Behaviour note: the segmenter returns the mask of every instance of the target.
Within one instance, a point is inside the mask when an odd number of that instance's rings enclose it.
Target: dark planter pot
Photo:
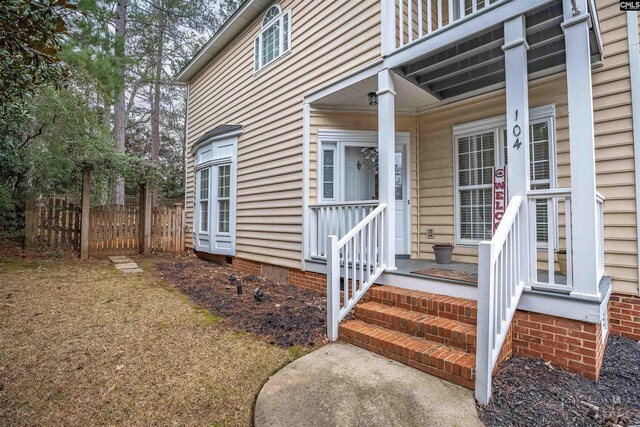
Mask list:
[[[436,261],[439,264],[450,264],[451,262],[452,254],[454,246],[450,244],[437,244],[433,245]]]

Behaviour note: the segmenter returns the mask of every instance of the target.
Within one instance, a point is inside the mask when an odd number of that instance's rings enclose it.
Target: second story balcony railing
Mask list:
[[[494,4],[499,3],[505,0],[382,0],[383,10],[383,21],[390,23],[395,21],[395,41],[392,37],[387,43],[386,54],[431,34],[445,29],[460,20],[468,18]]]

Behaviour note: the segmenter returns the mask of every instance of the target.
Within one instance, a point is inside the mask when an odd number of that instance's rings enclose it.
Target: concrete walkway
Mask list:
[[[129,258],[125,256],[109,256],[108,258],[114,265],[116,269],[121,271],[124,273],[140,273],[144,271],[133,261]]]
[[[335,342],[289,364],[276,374],[265,384],[258,397],[255,410],[255,427],[319,426],[482,426],[476,411],[474,396],[471,391],[351,345]]]

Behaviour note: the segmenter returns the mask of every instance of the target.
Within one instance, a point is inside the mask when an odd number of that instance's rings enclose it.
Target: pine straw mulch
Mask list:
[[[319,293],[290,285],[277,283],[254,275],[243,275],[229,265],[221,265],[199,259],[161,263],[156,267],[162,278],[168,281],[197,304],[208,309],[214,314],[223,318],[225,323],[233,327],[264,336],[272,344],[285,347],[295,345],[313,347],[326,341],[326,297]],[[230,283],[229,278],[232,272],[242,285],[242,294],[238,295],[236,286]],[[261,302],[254,297],[254,292],[257,287],[265,294]]]
[[[514,357],[503,365],[493,380],[493,399],[487,407],[478,407],[482,420],[489,426],[609,426],[623,426],[640,425],[640,342],[615,336],[610,336],[599,381],[595,382],[567,372],[543,361],[529,358]]]
[[[193,426],[214,425],[251,426],[253,405],[261,386],[271,375],[295,356],[293,352],[271,345],[256,336],[236,331],[221,324],[220,319],[197,307],[175,289],[159,280],[151,270],[156,258],[135,259],[146,269],[144,273],[123,276],[107,260],[95,260],[83,263],[62,261],[30,261],[2,258],[0,262],[0,426],[66,425],[72,426],[125,425],[131,426],[168,425]]]

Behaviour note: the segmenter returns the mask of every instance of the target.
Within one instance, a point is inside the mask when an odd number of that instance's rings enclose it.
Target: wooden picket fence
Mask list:
[[[164,252],[179,252],[183,250],[184,246],[183,205],[177,203],[172,206],[165,206],[161,205],[153,209],[151,216],[151,251]]]
[[[81,215],[80,198],[76,196],[56,195],[48,195],[35,199],[31,199],[27,201],[25,220],[25,246],[31,248],[39,245],[46,246],[52,249],[70,249],[79,250],[80,244],[80,227]]]
[[[140,233],[139,229],[140,215],[140,210],[138,205],[126,204],[124,205],[106,205],[91,207],[89,217],[89,256],[130,255],[138,253],[140,246]]]
[[[111,204],[89,207],[88,252],[89,256],[131,255],[142,252],[144,213],[136,199],[128,197],[124,205]],[[26,217],[26,233],[25,246],[30,247],[40,245],[52,248],[72,248],[79,251],[81,239],[81,207],[80,196],[65,196],[55,195],[32,199],[27,202]],[[163,200],[162,204],[150,210],[150,242],[149,251],[154,252],[181,252],[184,248],[183,206],[180,202],[169,206]]]

